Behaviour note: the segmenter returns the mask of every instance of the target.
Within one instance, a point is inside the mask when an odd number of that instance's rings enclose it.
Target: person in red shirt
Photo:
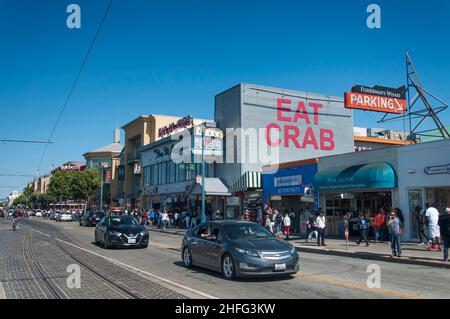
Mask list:
[[[382,244],[384,240],[383,236],[386,221],[386,217],[383,209],[381,208],[378,212],[373,222],[373,225],[375,233],[375,243],[377,243],[378,239]]]

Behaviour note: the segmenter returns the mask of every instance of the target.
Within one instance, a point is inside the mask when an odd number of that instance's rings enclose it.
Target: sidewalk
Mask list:
[[[430,266],[450,269],[450,262],[442,262],[443,255],[443,251],[427,251],[427,246],[419,246],[415,243],[402,243],[402,258],[391,257],[391,250],[389,242],[379,243],[370,243],[370,247],[366,247],[364,242],[358,247],[354,240],[350,240],[348,249],[346,248],[344,240],[338,239],[326,239],[326,247],[318,247],[315,241],[307,243],[302,239],[297,236],[291,236],[290,242],[294,245],[299,252],[314,253],[373,260],[393,262],[408,264]],[[178,229],[174,228],[164,229],[160,229],[150,225],[149,229],[156,232],[165,233],[182,236],[186,233],[186,229]]]

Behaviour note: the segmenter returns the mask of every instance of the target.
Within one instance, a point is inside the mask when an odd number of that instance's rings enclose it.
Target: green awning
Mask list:
[[[397,182],[396,175],[394,169],[389,163],[383,162],[375,163],[353,166],[345,168],[332,168],[317,173],[313,180],[313,190],[318,192],[323,191],[344,190],[367,189],[391,189],[396,188]]]

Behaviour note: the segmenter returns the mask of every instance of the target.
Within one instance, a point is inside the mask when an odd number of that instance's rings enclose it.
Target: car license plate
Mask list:
[[[280,264],[275,264],[275,271],[282,271],[286,270],[286,264],[284,263]]]
[[[135,244],[136,243],[136,239],[128,239],[128,243],[131,244]]]

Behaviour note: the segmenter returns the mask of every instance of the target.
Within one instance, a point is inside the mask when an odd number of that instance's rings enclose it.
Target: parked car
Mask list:
[[[221,272],[225,278],[230,280],[239,277],[272,276],[295,274],[299,271],[299,255],[293,245],[277,237],[272,233],[260,225],[252,222],[230,220],[226,221],[215,221],[201,224],[194,228],[187,231],[182,241],[182,261],[187,268],[194,265]]]
[[[95,233],[95,242],[103,244],[104,248],[117,247],[134,247],[147,248],[149,243],[149,232],[146,227],[140,224],[134,217],[126,215],[114,215],[110,216],[104,216],[96,226]]]
[[[59,222],[64,221],[72,221],[72,214],[69,212],[63,212],[59,214],[58,215],[56,220]]]
[[[36,217],[42,217],[43,216],[41,211],[36,211],[35,216]]]
[[[82,217],[82,214],[80,212],[76,212],[72,214],[72,219],[75,221],[80,221]]]

